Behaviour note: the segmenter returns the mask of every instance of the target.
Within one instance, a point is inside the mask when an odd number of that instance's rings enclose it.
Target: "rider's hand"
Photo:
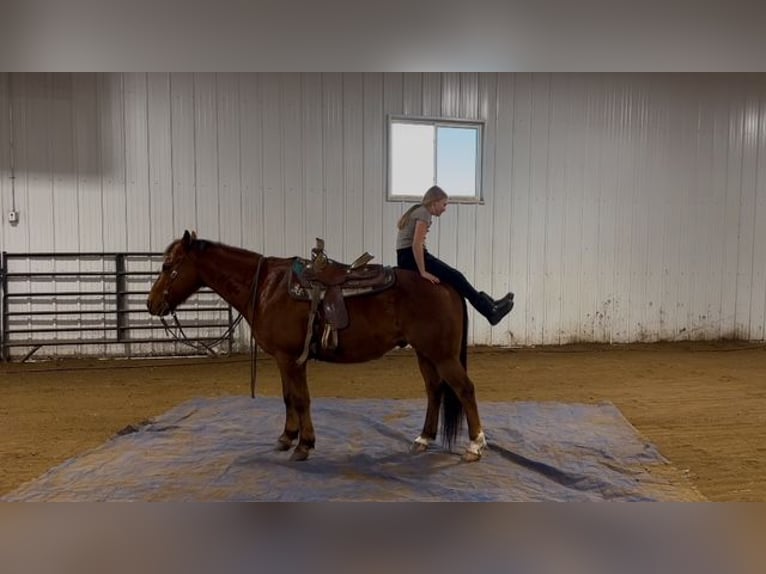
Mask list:
[[[440,282],[441,281],[437,277],[432,274],[428,272],[423,272],[420,276],[434,284],[439,284]]]

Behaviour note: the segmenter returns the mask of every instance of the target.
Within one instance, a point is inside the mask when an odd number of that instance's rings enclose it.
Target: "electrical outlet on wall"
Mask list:
[[[8,219],[10,223],[17,223],[19,219],[19,212],[15,210],[11,210],[8,214]]]

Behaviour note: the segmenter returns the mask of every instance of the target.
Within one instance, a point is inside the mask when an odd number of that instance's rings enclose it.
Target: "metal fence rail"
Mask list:
[[[180,344],[167,333],[161,321],[147,313],[145,300],[159,269],[163,254],[150,252],[67,253],[1,253],[0,257],[0,289],[2,301],[0,308],[0,358],[5,361],[12,360],[12,349],[22,349],[22,362],[44,346],[71,347],[69,354],[84,356],[108,354],[116,356],[173,355],[196,350],[192,347],[180,348]],[[230,354],[234,343],[232,308],[210,290],[201,290],[176,310],[188,342],[195,344],[225,343]],[[199,346],[195,353],[203,352],[204,346]]]

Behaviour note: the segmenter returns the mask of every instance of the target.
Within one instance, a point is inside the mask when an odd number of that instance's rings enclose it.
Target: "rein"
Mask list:
[[[176,331],[168,324],[164,317],[160,317],[166,333],[177,342],[184,344],[200,352],[206,352],[212,355],[217,356],[212,347],[221,343],[233,333],[243,318],[241,313],[228,329],[220,336],[212,342],[207,344],[201,341],[193,341],[186,335],[174,309],[170,312],[175,323]],[[258,285],[261,269],[265,256],[261,256],[256,269],[247,308],[251,319],[251,336],[249,340],[250,366],[250,382],[251,398],[255,398],[257,341],[254,345],[255,338],[255,315]]]
[[[173,331],[172,327],[168,325],[164,317],[159,317],[162,323],[166,333],[177,342],[184,344],[200,352],[217,356],[212,347],[216,346],[221,343],[231,335],[243,318],[241,313],[237,318],[227,329],[224,333],[210,343],[206,343],[202,341],[194,341],[189,338],[184,331],[177,317],[174,309],[171,313],[177,331]]]
[[[250,382],[251,398],[255,398],[256,368],[256,363],[257,343],[255,335],[255,314],[257,299],[257,294],[259,278],[262,264],[266,256],[261,256],[258,263],[253,281],[250,299],[248,303],[248,309],[251,314],[251,336],[249,340],[250,364]]]

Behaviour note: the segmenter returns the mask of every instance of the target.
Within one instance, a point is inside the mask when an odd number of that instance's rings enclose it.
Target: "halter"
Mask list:
[[[166,309],[169,309],[178,332],[174,332],[168,324],[163,316],[159,316],[166,333],[176,341],[186,345],[200,352],[218,356],[212,348],[216,346],[231,335],[237,327],[242,318],[241,314],[227,329],[221,336],[207,344],[202,341],[192,341],[185,333],[177,317],[175,308],[171,309],[167,298],[170,290],[167,287],[163,292],[163,303]],[[177,268],[185,261],[185,257],[176,263],[171,269],[169,273],[169,280],[168,285],[177,278],[178,274]]]
[[[162,300],[164,307],[163,311],[168,310],[175,318],[175,309],[171,307],[170,303],[168,301],[169,287],[172,282],[177,278],[178,274],[177,270],[184,261],[186,256],[185,255],[174,265],[173,265],[169,272],[163,267],[167,264],[163,263],[162,273],[168,273],[169,277],[168,284],[162,293]],[[163,324],[165,324],[165,320],[161,317],[163,320]]]
[[[227,330],[223,335],[208,345],[201,341],[194,342],[187,337],[177,317],[175,308],[171,308],[168,298],[170,283],[176,279],[178,275],[177,269],[185,261],[185,256],[173,266],[169,272],[164,268],[162,273],[168,273],[169,279],[168,284],[162,293],[163,310],[168,310],[173,318],[177,331],[175,333],[168,324],[164,316],[161,315],[160,318],[166,333],[177,342],[184,344],[204,354],[206,352],[216,357],[217,355],[211,348],[218,344],[231,333],[241,319],[241,315]],[[163,268],[166,266],[163,262]]]

